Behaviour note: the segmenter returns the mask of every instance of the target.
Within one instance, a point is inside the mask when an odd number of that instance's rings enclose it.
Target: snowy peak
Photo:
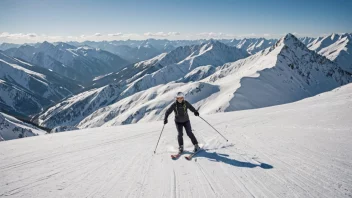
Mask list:
[[[333,40],[338,39],[339,35],[338,35],[334,33],[330,35],[330,40]]]
[[[317,52],[326,47],[334,43],[341,38],[341,36],[337,34],[331,34],[313,42],[313,43],[308,46],[309,49]]]
[[[350,34],[344,34],[339,37],[337,41],[326,47],[318,51],[318,53],[337,63],[341,68],[348,72],[352,73],[352,47],[351,38]]]
[[[210,40],[202,45],[200,46],[204,47],[209,48],[211,47],[215,49],[223,49],[228,48],[230,47],[225,44],[219,41],[212,39],[210,39]]]
[[[309,37],[303,37],[299,38],[301,42],[305,44],[306,46],[315,40],[315,38]]]
[[[246,51],[250,54],[254,54],[273,45],[274,45],[277,40],[275,39],[256,38],[243,38],[245,39],[238,40],[234,39],[229,42],[226,42],[227,45],[236,47],[239,49],[243,49],[241,50]]]
[[[7,50],[12,48],[16,48],[20,46],[20,44],[5,43],[2,43],[0,46],[0,50]]]
[[[38,50],[39,51],[45,51],[54,49],[56,47],[54,45],[46,41],[45,41],[39,45]]]
[[[58,42],[57,44],[56,42],[56,47],[59,47],[61,49],[66,49],[64,50],[69,49],[75,49],[76,47],[72,45],[70,45],[66,43],[62,42]]]
[[[303,54],[299,51],[301,51],[308,54],[316,53],[308,49],[309,48],[296,37],[292,34],[289,33],[280,39],[278,41],[272,48],[280,47],[282,50],[291,49],[297,56],[301,56]]]
[[[279,44],[283,44],[289,46],[296,46],[298,45],[306,47],[305,46],[300,44],[303,44],[300,40],[296,38],[293,34],[289,33],[288,34],[281,38],[278,42]]]

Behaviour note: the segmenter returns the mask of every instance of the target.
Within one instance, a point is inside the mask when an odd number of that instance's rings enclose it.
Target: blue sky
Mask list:
[[[54,1],[34,0],[0,0],[0,41],[27,42],[31,40],[113,40],[156,38],[181,39],[213,38],[251,37],[279,37],[288,32],[295,33],[299,36],[317,36],[331,33],[352,32],[352,0],[346,0],[234,0],[137,0],[58,0]]]

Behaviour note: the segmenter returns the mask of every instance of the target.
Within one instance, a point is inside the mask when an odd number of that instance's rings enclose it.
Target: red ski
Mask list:
[[[199,150],[195,152],[190,154],[191,155],[185,156],[185,159],[189,160],[193,159],[191,158],[193,157],[200,152],[204,150],[201,148]]]
[[[171,155],[171,158],[174,159],[178,159],[182,154],[183,153],[179,153]]]

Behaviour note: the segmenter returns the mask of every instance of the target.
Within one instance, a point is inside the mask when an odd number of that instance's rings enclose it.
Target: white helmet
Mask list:
[[[180,97],[178,98],[183,97],[184,99],[184,93],[182,92],[178,92],[176,95],[176,97]]]

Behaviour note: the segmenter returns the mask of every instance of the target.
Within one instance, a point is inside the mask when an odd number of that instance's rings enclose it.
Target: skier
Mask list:
[[[200,148],[198,145],[198,142],[192,131],[191,125],[187,111],[187,109],[189,109],[193,112],[195,116],[199,116],[199,113],[188,101],[184,100],[184,95],[182,92],[178,92],[176,96],[176,101],[167,109],[164,120],[164,124],[168,124],[168,117],[174,110],[175,116],[175,122],[178,133],[178,135],[179,153],[182,153],[184,148],[183,141],[183,127],[185,128],[186,132],[186,133],[191,140],[194,146],[194,148],[193,153],[197,152]]]

